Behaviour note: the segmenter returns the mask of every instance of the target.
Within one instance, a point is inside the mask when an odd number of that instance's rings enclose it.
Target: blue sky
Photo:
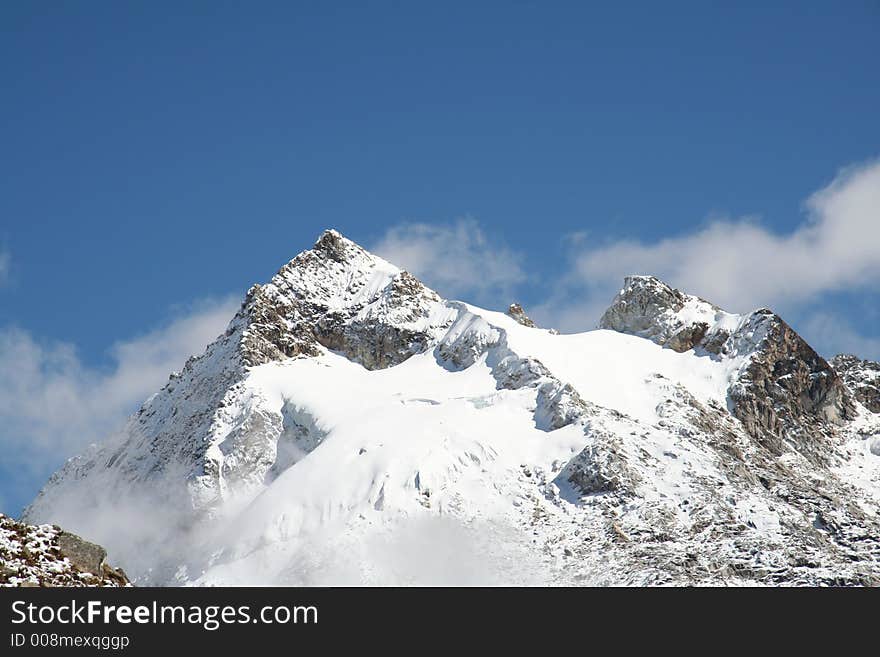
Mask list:
[[[878,167],[880,152],[880,2],[734,3],[549,3],[545,2],[373,3],[4,3],[0,11],[0,65],[5,86],[0,111],[0,432],[0,510],[16,514],[60,460],[104,435],[221,326],[249,285],[265,279],[331,225],[420,274],[442,292],[499,308],[516,297],[544,321],[569,330],[588,328],[613,294],[623,267],[666,276],[670,282],[741,311],[763,304],[777,308],[825,354],[847,349],[880,358]]]

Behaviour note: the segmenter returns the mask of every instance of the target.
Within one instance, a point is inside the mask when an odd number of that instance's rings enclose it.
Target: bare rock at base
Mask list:
[[[102,547],[52,525],[29,525],[0,514],[0,586],[39,587],[130,586],[130,582],[124,572],[106,563],[106,551]]]

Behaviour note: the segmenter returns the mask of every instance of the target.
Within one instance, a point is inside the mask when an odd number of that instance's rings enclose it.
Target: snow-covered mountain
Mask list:
[[[265,284],[253,286],[225,333],[150,398],[118,434],[64,465],[24,513],[27,521],[59,523],[105,546],[136,584],[553,584],[880,583],[880,425],[877,365],[846,355],[828,363],[770,309],[737,316],[649,277],[629,277],[595,331],[564,336],[535,326],[518,305],[505,314],[442,298],[414,277],[329,230]]]

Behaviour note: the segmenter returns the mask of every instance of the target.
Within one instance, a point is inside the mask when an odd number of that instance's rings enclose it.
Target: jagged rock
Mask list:
[[[522,325],[531,328],[536,328],[536,324],[528,317],[520,304],[516,303],[512,303],[507,310],[507,314]]]
[[[442,300],[434,293],[405,270],[393,276],[381,298],[372,306],[353,314],[352,310],[328,313],[316,320],[315,331],[318,341],[327,348],[339,351],[369,369],[381,369],[399,364],[415,354],[420,353],[428,348],[434,333],[429,323],[431,311]],[[422,328],[422,323],[428,323],[428,328]]]
[[[854,410],[850,396],[836,372],[791,327],[775,314],[766,309],[755,312],[746,326],[750,335],[762,335],[746,365],[729,391],[732,413],[743,422],[748,432],[759,440],[765,440],[775,453],[782,454],[784,440],[792,442],[807,455],[818,457],[814,442],[830,438],[834,432],[834,427],[853,417]]]
[[[713,355],[723,355],[732,331],[736,329],[741,317],[724,311],[717,306],[701,298],[686,294],[651,276],[630,276],[625,278],[624,286],[600,319],[599,327],[645,338],[680,353],[699,348]]]
[[[426,348],[432,334],[430,322],[423,327],[440,298],[409,273],[402,271],[370,254],[331,229],[322,234],[311,251],[304,252],[282,268],[267,286],[254,286],[246,301],[243,320],[245,324],[243,347],[246,364],[252,366],[288,357],[318,355],[320,346],[341,352],[372,370],[395,365]]]
[[[873,361],[860,359],[856,356],[849,354],[839,354],[832,359],[831,364],[833,369],[842,376],[844,383],[854,396],[865,408],[874,413],[880,413],[880,363]]]
[[[683,345],[689,342],[688,335],[700,334],[699,323],[690,321],[680,315],[687,304],[704,306],[709,309],[719,310],[702,300],[685,294],[652,276],[627,276],[624,282],[624,286],[600,320],[599,327],[649,339],[663,346],[675,346],[677,351],[684,351]],[[693,348],[695,342],[686,348]],[[668,344],[674,339],[673,345]]]
[[[347,240],[337,231],[331,229],[325,231],[316,242],[314,247],[314,251],[323,253],[338,262],[343,263],[349,257],[354,244]]]
[[[531,358],[523,358],[511,351],[499,359],[498,363],[492,368],[492,373],[495,378],[500,389],[516,390],[526,386],[532,386],[551,379],[552,375],[546,367],[538,360]]]
[[[301,325],[291,321],[288,316],[293,314],[295,307],[291,300],[281,294],[276,286],[270,284],[266,286],[255,285],[248,291],[239,320],[245,327],[241,332],[239,348],[243,365],[250,367],[299,355],[308,356],[315,356],[319,354],[318,342],[311,327]]]
[[[676,314],[683,309],[687,297],[679,291],[650,276],[627,276],[624,281],[624,286],[600,320],[599,327],[650,339],[662,345],[679,329],[679,321],[673,330],[670,325]]]

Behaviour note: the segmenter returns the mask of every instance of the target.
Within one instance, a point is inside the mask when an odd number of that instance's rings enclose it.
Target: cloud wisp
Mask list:
[[[171,372],[181,367],[189,356],[203,351],[207,344],[221,334],[238,307],[239,299],[230,299],[201,302],[163,326],[141,336],[115,344],[110,351],[113,364],[109,369],[93,368],[81,361],[74,346],[68,343],[41,343],[28,333],[18,328],[0,329],[0,447],[10,464],[36,477],[45,476],[47,467],[57,466],[60,459],[73,454],[92,442],[104,440],[143,401],[162,386]]]
[[[822,346],[822,350],[828,355],[839,353],[850,353],[865,358],[876,359],[880,358],[880,337],[868,337],[861,334],[853,327],[852,323],[839,316],[825,312],[818,312],[803,323],[802,331],[806,339],[817,345]]]
[[[483,302],[511,297],[512,289],[526,281],[526,274],[521,265],[522,259],[519,254],[499,242],[490,240],[475,220],[466,217],[451,224],[437,225],[422,223],[407,223],[391,227],[370,250],[416,275],[444,296]]]

